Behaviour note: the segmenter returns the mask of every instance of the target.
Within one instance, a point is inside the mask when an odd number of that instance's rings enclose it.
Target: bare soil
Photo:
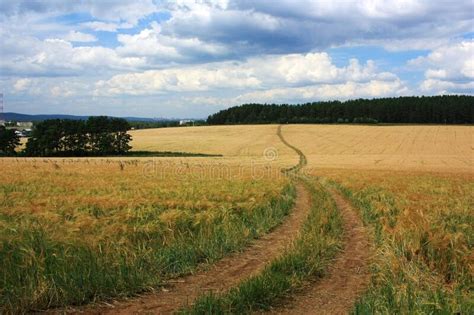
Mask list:
[[[371,253],[371,249],[368,234],[356,212],[352,207],[339,192],[332,190],[331,193],[343,217],[344,233],[344,250],[337,256],[328,271],[328,275],[311,284],[309,284],[296,294],[283,300],[281,304],[270,311],[270,313],[277,314],[348,314],[352,309],[356,301],[364,291],[370,280],[369,264]]]

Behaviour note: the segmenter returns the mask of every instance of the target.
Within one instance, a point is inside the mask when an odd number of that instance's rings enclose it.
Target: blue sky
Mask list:
[[[422,1],[400,0],[322,1],[296,0],[254,1],[247,0],[187,1],[124,0],[120,1],[17,0],[0,2],[0,90],[4,93],[5,111],[28,113],[102,114],[122,116],[172,117],[203,117],[227,107],[249,102],[280,103],[294,103],[333,99],[370,98],[406,95],[473,94],[474,89],[474,5],[473,1]]]

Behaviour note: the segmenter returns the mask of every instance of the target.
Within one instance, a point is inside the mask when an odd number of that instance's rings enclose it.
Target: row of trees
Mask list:
[[[87,121],[81,120],[54,119],[50,120],[46,120],[36,124],[31,136],[26,144],[24,154],[28,156],[92,156],[116,154],[120,155],[125,153],[132,148],[129,144],[131,137],[127,132],[130,128],[128,122],[124,119],[101,116],[96,117],[90,117]]]
[[[447,96],[383,98],[370,100],[366,99],[351,100],[343,102],[337,101],[308,103],[299,105],[247,104],[230,108],[209,116],[207,120],[208,124],[243,124],[266,123],[388,123],[408,123],[459,124],[472,124],[474,120],[474,96],[448,95]]]

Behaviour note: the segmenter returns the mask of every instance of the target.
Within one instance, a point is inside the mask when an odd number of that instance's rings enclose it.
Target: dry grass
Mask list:
[[[288,141],[303,151],[307,157],[310,168],[325,168],[370,169],[463,172],[474,172],[474,127],[470,126],[362,126],[340,125],[289,125],[283,127],[283,132]]]

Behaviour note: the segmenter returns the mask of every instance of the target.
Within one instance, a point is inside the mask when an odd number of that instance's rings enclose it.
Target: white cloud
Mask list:
[[[429,91],[435,93],[464,92],[472,93],[474,81],[474,40],[460,42],[442,46],[434,50],[427,57],[419,57],[408,62],[410,66],[420,69],[425,69],[425,79],[420,86],[423,91]]]
[[[84,8],[90,12],[96,18],[108,21],[125,21],[130,24],[136,25],[140,19],[159,10],[158,6],[154,4],[153,0],[122,0],[120,1],[93,1],[84,5]]]
[[[63,86],[53,86],[50,90],[50,92],[51,96],[56,97],[67,97],[72,96],[76,93],[73,90]]]
[[[207,43],[202,41],[197,38],[179,38],[161,34],[161,28],[156,22],[152,22],[150,28],[145,29],[135,35],[118,34],[117,39],[122,45],[116,49],[122,55],[148,56],[162,63],[168,61],[180,62],[192,59],[196,56],[201,59],[202,55],[219,56],[228,53],[228,49],[223,45]]]
[[[97,41],[97,39],[94,35],[76,31],[70,31],[67,35],[63,37],[64,40],[72,42],[93,42]]]
[[[118,95],[125,94],[136,95],[157,94],[170,92],[215,91],[228,89],[233,90],[263,90],[284,87],[298,87],[319,84],[327,84],[331,85],[349,82],[362,83],[371,81],[380,83],[375,94],[379,93],[383,82],[393,82],[399,79],[395,75],[385,72],[378,72],[372,61],[362,66],[357,60],[352,59],[346,67],[336,67],[327,53],[310,53],[279,56],[269,56],[254,58],[241,63],[229,62],[213,63],[197,66],[192,66],[158,70],[153,70],[137,73],[118,74],[110,79],[97,82],[95,95]]]
[[[31,83],[31,79],[27,78],[23,78],[16,81],[13,87],[14,87],[14,90],[20,92],[18,91],[23,91],[27,89],[30,85]]]
[[[462,83],[453,82],[449,81],[433,79],[426,79],[421,83],[420,87],[422,91],[428,91],[437,94],[450,94],[454,93],[473,94],[474,90],[474,81]]]
[[[55,0],[41,1],[20,0],[16,1],[4,1],[0,2],[0,16],[4,15],[9,16],[22,16],[34,14],[46,16],[45,15],[57,16],[61,14],[76,13],[78,12],[83,13],[87,12],[92,16],[100,20],[119,22],[124,21],[131,24],[136,25],[140,19],[159,10],[158,6],[154,4],[154,0],[132,0],[110,1],[71,1]]]
[[[138,57],[120,57],[114,49],[97,46],[74,47],[70,42],[62,39],[48,39],[41,41],[34,38],[21,38],[20,36],[19,40],[25,48],[22,53],[5,55],[0,64],[6,71],[16,75],[20,74],[43,75],[84,75],[92,73],[96,73],[100,70],[135,70],[145,64],[145,59]],[[16,41],[16,37],[14,36],[7,40],[13,45]]]
[[[170,1],[143,0],[99,1],[66,1],[56,0],[40,1],[19,0],[0,2],[0,88],[17,93],[18,102],[33,104],[27,100],[28,95],[43,104],[62,104],[66,106],[96,95],[91,104],[113,104],[154,113],[154,108],[168,107],[169,113],[178,108],[188,108],[190,115],[200,109],[238,104],[251,101],[268,102],[288,102],[396,95],[408,93],[472,93],[474,76],[472,40],[461,40],[468,32],[472,32],[474,3],[470,0],[458,0],[455,5],[447,1],[402,0],[321,1],[303,0],[254,1],[248,0],[184,0]],[[390,54],[410,50],[431,50],[429,55],[411,61],[409,67],[399,67],[400,61],[409,54]],[[335,61],[323,50],[333,47]],[[78,21],[70,17],[74,14],[89,19]],[[377,51],[372,55],[367,46],[375,46]],[[415,82],[420,75],[424,76],[423,82]],[[408,82],[399,80],[398,75],[407,78]],[[109,32],[117,34],[99,34],[94,32]],[[360,50],[352,46],[365,46]],[[371,58],[376,61],[361,62]]]
[[[279,103],[294,103],[318,100],[348,99],[361,98],[369,98],[409,94],[409,89],[398,79],[389,81],[373,80],[366,82],[357,82],[351,81],[343,83],[333,84],[325,84],[294,88],[280,88],[270,89],[263,91],[257,91],[243,94],[235,99],[234,103],[239,104],[253,102],[268,103],[272,102]]]
[[[108,22],[94,21],[92,22],[87,22],[80,24],[84,27],[91,29],[95,31],[115,32],[119,29],[128,29],[133,27],[133,24],[129,23],[118,23]]]

